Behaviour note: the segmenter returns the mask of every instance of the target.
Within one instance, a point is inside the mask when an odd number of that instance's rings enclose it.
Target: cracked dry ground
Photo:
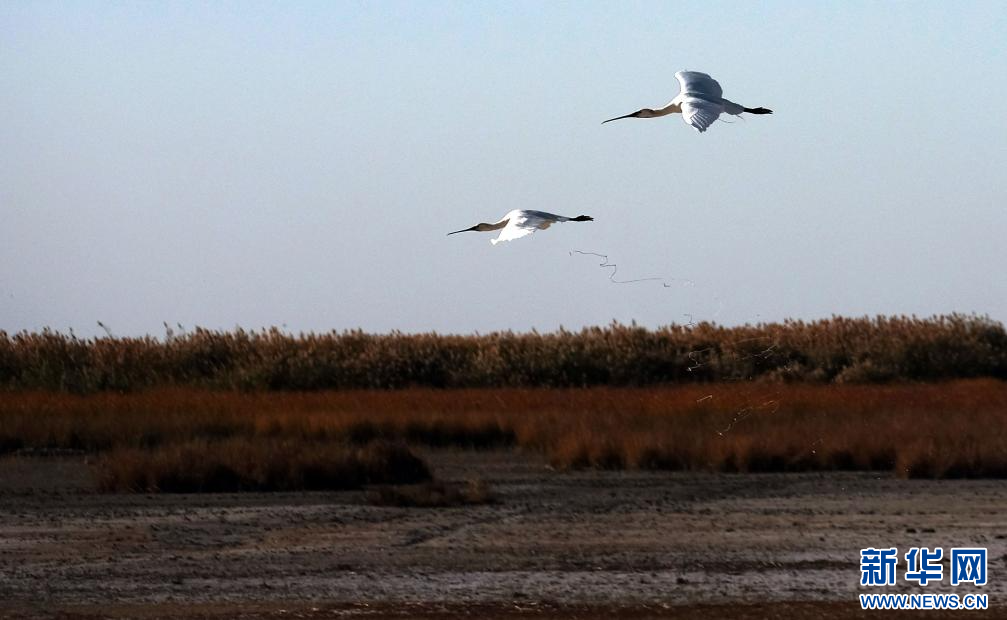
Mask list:
[[[0,618],[264,618],[321,617],[401,618],[648,617],[829,618],[872,617],[858,608],[859,549],[868,546],[988,546],[990,610],[978,615],[997,618],[1007,597],[1007,485],[997,481],[907,481],[880,474],[850,473],[734,475],[630,472],[557,472],[536,457],[514,452],[426,452],[439,479],[489,481],[500,502],[482,506],[425,509],[370,506],[361,492],[278,494],[163,495],[102,495],[91,492],[88,469],[81,459],[10,458],[0,461]],[[927,618],[950,617],[956,613],[927,612]],[[946,582],[928,592],[952,591]],[[920,591],[904,584],[889,591]]]

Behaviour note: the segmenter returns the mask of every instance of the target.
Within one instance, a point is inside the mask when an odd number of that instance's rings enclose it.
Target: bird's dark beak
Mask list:
[[[469,228],[451,232],[446,234],[449,235],[455,234],[463,232],[474,231],[477,229],[478,225]]]
[[[638,117],[641,111],[638,111],[633,113],[609,119],[602,122],[602,124],[616,120],[634,117]]]

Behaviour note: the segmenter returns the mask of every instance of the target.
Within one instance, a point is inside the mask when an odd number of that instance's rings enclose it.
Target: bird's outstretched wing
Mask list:
[[[721,87],[717,81],[707,74],[693,71],[680,71],[675,74],[675,78],[679,81],[681,89],[681,95],[691,95],[695,97],[717,101],[722,98],[723,92]]]
[[[681,108],[684,121],[696,129],[700,132],[705,132],[719,117],[723,109],[723,105],[691,97],[687,97],[681,104]]]
[[[517,218],[511,218],[508,223],[501,231],[497,238],[490,241],[495,245],[500,242],[514,240],[532,234],[537,229],[533,226],[531,226]]]
[[[553,223],[567,221],[569,218],[551,213],[537,210],[522,210],[517,213],[516,222],[519,225],[529,227],[540,230],[544,230],[550,227]]]

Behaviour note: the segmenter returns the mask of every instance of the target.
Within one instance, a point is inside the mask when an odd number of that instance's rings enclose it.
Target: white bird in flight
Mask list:
[[[692,71],[679,71],[674,76],[680,83],[681,91],[669,104],[659,109],[642,109],[634,113],[606,120],[601,124],[625,118],[650,118],[663,116],[674,113],[681,113],[685,122],[700,132],[704,132],[717,120],[721,113],[739,115],[745,112],[753,114],[772,114],[771,110],[764,108],[748,108],[723,98],[721,85],[708,74]]]
[[[535,210],[512,210],[497,222],[491,224],[487,223],[480,223],[469,228],[448,233],[448,235],[471,231],[483,232],[503,229],[497,238],[490,240],[494,245],[502,241],[507,241],[520,238],[531,234],[537,230],[545,230],[554,223],[572,221],[576,222],[593,221],[592,217],[583,214],[573,218]]]

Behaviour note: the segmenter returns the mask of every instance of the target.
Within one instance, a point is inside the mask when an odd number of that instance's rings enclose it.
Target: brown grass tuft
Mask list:
[[[95,469],[98,489],[105,492],[189,493],[202,492],[336,490],[358,489],[368,484],[413,483],[429,480],[431,476],[426,464],[403,446],[377,443],[360,448],[352,448],[329,444],[300,444],[265,440],[253,441],[233,439],[214,443],[200,440],[147,450],[132,448],[116,449],[98,459]]]
[[[439,481],[428,482],[416,485],[388,486],[375,487],[367,492],[368,503],[378,506],[411,507],[429,508],[453,507],[494,503],[497,501],[488,484],[481,480],[469,480],[464,487]]]

